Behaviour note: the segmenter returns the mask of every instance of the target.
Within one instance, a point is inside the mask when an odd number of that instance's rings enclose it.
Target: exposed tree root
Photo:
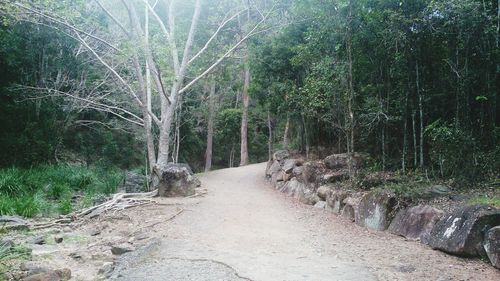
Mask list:
[[[78,220],[87,219],[91,219],[99,216],[104,213],[113,211],[115,213],[129,208],[155,203],[155,201],[151,199],[158,194],[157,189],[153,191],[145,193],[119,193],[114,195],[113,198],[101,204],[67,215],[53,221],[49,222],[30,225],[30,229],[34,230],[47,228],[60,225],[65,225],[70,224]]]

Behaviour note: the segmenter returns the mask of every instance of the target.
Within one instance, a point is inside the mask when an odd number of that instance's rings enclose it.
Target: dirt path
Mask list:
[[[204,174],[201,179],[203,185],[210,193],[196,204],[186,206],[185,211],[169,223],[164,232],[162,240],[148,249],[125,256],[114,275],[119,280],[310,280],[500,280],[500,272],[482,261],[456,258],[431,249],[416,242],[406,241],[402,238],[382,232],[369,231],[322,210],[317,210],[293,201],[274,190],[263,179],[265,163],[240,168],[226,169]]]

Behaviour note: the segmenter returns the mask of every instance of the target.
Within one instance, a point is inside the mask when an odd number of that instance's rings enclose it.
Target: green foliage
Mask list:
[[[123,181],[123,173],[114,169],[93,167],[95,168],[90,168],[79,166],[73,166],[62,164],[52,166],[42,166],[30,169],[11,168],[0,170],[0,215],[15,214],[27,217],[32,217],[41,213],[47,215],[58,213],[66,214],[71,212],[75,208],[80,206],[74,205],[81,202],[73,202],[71,198],[73,194],[78,193],[88,194],[88,200],[83,205],[91,205],[93,197],[102,194],[109,194],[114,193]]]
[[[497,207],[500,207],[500,196],[486,196],[482,195],[484,196],[477,196],[472,198],[468,200],[468,204],[476,204],[489,205]]]

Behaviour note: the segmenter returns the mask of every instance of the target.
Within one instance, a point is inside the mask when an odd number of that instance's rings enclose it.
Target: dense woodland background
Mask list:
[[[84,190],[89,205],[96,194],[113,192],[120,184],[123,169],[147,174],[152,170],[151,148],[158,147],[162,132],[127,92],[133,91],[148,93],[151,113],[163,113],[164,91],[155,80],[155,74],[166,84],[179,82],[191,87],[180,94],[173,110],[172,128],[167,135],[170,140],[169,161],[189,163],[196,172],[267,161],[270,151],[286,148],[300,152],[311,159],[333,153],[364,152],[371,155],[372,170],[389,170],[411,175],[424,174],[428,179],[445,180],[458,187],[498,186],[500,166],[500,122],[498,96],[500,89],[500,52],[499,43],[500,13],[498,0],[396,0],[210,1],[177,1],[173,8],[177,33],[173,40],[181,50],[186,46],[192,26],[193,11],[200,4],[199,27],[194,34],[191,56],[200,54],[181,76],[173,65],[171,44],[165,44],[162,37],[162,27],[156,16],[168,23],[170,1],[161,1],[149,11],[144,1],[8,1],[0,6],[0,167],[0,213],[17,213],[28,216],[46,211],[47,203],[57,199],[59,212],[71,212],[73,190]],[[152,124],[151,147],[143,130],[147,123]],[[194,83],[188,84],[205,69],[210,70]],[[106,68],[96,55],[110,65]],[[110,15],[119,17],[120,26]],[[210,69],[219,58],[224,58]]]

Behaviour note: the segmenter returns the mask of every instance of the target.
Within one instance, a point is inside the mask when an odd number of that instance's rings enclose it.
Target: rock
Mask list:
[[[28,276],[50,271],[50,269],[33,263],[34,262],[25,262],[20,265],[20,270],[25,271],[27,272]]]
[[[362,167],[366,156],[360,153],[349,154],[347,153],[340,154],[335,154],[328,156],[323,160],[327,168],[334,170],[343,169],[349,169],[349,164],[351,164],[353,169],[357,170]]]
[[[307,186],[307,185],[299,181],[295,178],[292,178],[290,181],[286,182],[283,186],[278,189],[279,191],[287,194],[288,195],[297,199],[301,202],[307,204],[315,204],[317,201],[314,200],[315,195]]]
[[[55,236],[54,239],[55,242],[59,244],[59,243],[63,242],[63,237],[61,236]]]
[[[38,237],[34,237],[32,240],[33,245],[34,244],[41,245],[46,244],[45,238],[42,236],[37,236]]]
[[[277,172],[272,174],[271,181],[274,185],[275,184],[278,182],[284,181],[284,174],[281,170]]]
[[[326,202],[327,201],[318,201],[314,206],[314,208],[321,209],[325,209],[327,205]]]
[[[289,174],[292,173],[292,172],[294,168],[298,162],[296,159],[286,159],[283,165],[282,169],[285,173]]]
[[[303,171],[303,166],[298,166],[294,167],[292,171],[292,175],[296,177],[302,175]]]
[[[185,164],[176,164],[170,163],[164,166],[156,166],[153,170],[153,186],[158,189],[159,196],[164,197],[183,197],[190,196],[195,194],[195,188],[199,185],[199,181],[193,174],[190,168]]]
[[[24,281],[54,281],[69,280],[71,277],[71,270],[66,268],[63,269],[53,270],[46,271],[48,272],[43,272],[32,275],[29,276],[24,279]]]
[[[290,156],[288,151],[286,150],[278,150],[280,151],[276,151],[273,155],[273,160],[280,161],[287,159]]]
[[[80,252],[73,252],[68,255],[68,256],[76,260],[82,260],[83,258],[83,254]]]
[[[301,177],[300,177],[304,183],[309,184],[315,184],[319,182],[319,178],[324,172],[325,168],[323,163],[319,161],[317,162],[308,162],[303,165],[303,169]]]
[[[362,198],[364,194],[362,193],[354,193],[349,196],[342,201],[344,205],[341,212],[342,217],[343,217],[352,221],[353,222],[355,222],[358,211],[359,206],[361,199]]]
[[[145,176],[135,172],[131,171],[127,171],[125,175],[125,180],[123,186],[125,190],[126,193],[137,193],[144,192],[145,190],[145,186],[146,178]]]
[[[141,241],[139,240],[144,240],[150,238],[148,237],[150,236],[145,233],[141,233],[143,232],[139,233],[134,236],[136,240]]]
[[[25,220],[19,217],[15,216],[0,216],[0,226],[1,224],[3,230],[9,231],[12,230],[21,230],[19,231],[25,230],[29,230],[28,222]]]
[[[351,195],[351,192],[347,191],[340,190],[338,191],[333,191],[327,200],[328,207],[330,208],[333,213],[339,214],[345,205],[344,200]]]
[[[133,246],[127,243],[128,244],[123,243],[125,244],[116,245],[111,247],[111,250],[112,254],[117,255],[121,255],[125,253],[134,251],[135,249]]]
[[[270,177],[274,174],[280,171],[281,170],[281,166],[279,162],[277,161],[273,161],[271,165],[267,171],[266,174],[266,176]]]
[[[369,173],[364,176],[361,181],[361,186],[366,189],[371,188],[382,185],[388,182],[394,182],[396,177],[395,176],[394,172],[390,172],[384,171],[382,172],[375,172]]]
[[[112,262],[106,262],[100,268],[99,267],[98,274],[105,278],[109,278],[112,274],[114,269],[114,263]]]
[[[326,185],[319,187],[316,192],[317,194],[321,199],[326,201],[328,197],[329,197],[332,192],[332,189],[328,186],[324,186]]]
[[[488,257],[493,266],[499,269],[500,269],[500,226],[496,226],[487,231],[484,240],[483,246]]]
[[[395,215],[397,201],[394,194],[388,191],[372,191],[363,196],[359,203],[358,211],[355,220],[358,225],[367,227],[376,230],[384,230],[388,228]]]
[[[291,174],[284,173],[283,176],[283,181],[287,182],[288,181],[294,176]]]
[[[347,180],[350,178],[348,170],[336,170],[322,176],[322,181],[325,183],[333,183]]]
[[[444,213],[444,212],[430,206],[419,205],[398,212],[394,219],[389,226],[388,231],[394,234],[402,236],[409,239],[418,239],[424,243],[428,243],[430,233],[436,222],[440,220]]]
[[[450,190],[449,187],[442,185],[434,185],[427,189],[423,192],[423,198],[432,199],[446,196],[450,194]]]
[[[91,236],[96,236],[100,234],[101,234],[101,230],[99,229],[94,229],[90,231],[89,234]]]
[[[474,205],[460,208],[443,216],[441,220],[435,224],[430,235],[429,244],[433,249],[437,249],[448,253],[466,257],[487,256],[483,246],[484,233],[487,229],[500,225],[500,210],[490,206],[482,205]]]

